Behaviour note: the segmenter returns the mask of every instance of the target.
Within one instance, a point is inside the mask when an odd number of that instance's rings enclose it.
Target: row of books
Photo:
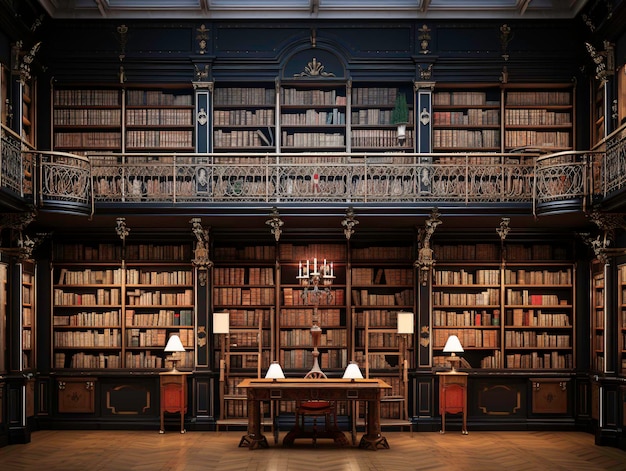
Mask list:
[[[220,259],[227,260],[274,260],[276,251],[275,246],[263,245],[256,246],[234,247],[215,247],[215,256]]]
[[[214,147],[251,147],[270,146],[272,145],[265,134],[259,130],[234,130],[226,131],[222,129],[216,129],[213,134],[214,138]]]
[[[174,333],[178,335],[184,347],[191,348],[194,344],[194,334],[193,329],[180,329],[174,332],[168,329],[159,328],[155,329],[131,328],[133,329],[126,329],[126,338],[128,347],[165,347],[170,334]]]
[[[192,326],[194,318],[193,311],[190,309],[172,310],[166,309],[162,309],[157,312],[145,313],[138,313],[134,310],[130,309],[126,309],[125,314],[125,318],[126,326],[162,327],[169,326]]]
[[[568,91],[508,91],[506,95],[506,104],[509,105],[519,106],[536,105],[544,106],[557,105],[570,105],[572,100],[572,94]]]
[[[574,366],[572,354],[560,354],[554,350],[553,352],[545,353],[534,352],[526,354],[510,354],[506,355],[506,368],[527,369],[572,369]]]
[[[290,329],[288,330],[281,330],[279,333],[280,344],[285,348],[300,347],[312,347],[312,337],[310,329]],[[320,337],[318,346],[323,347],[340,347],[344,348],[347,344],[347,333],[345,329],[333,329],[323,328]]]
[[[505,348],[529,347],[538,348],[571,348],[571,336],[568,334],[551,334],[547,332],[523,331],[511,331],[509,330],[505,332]]]
[[[61,109],[55,108],[53,112],[53,119],[56,126],[121,126],[121,109],[94,109],[90,108],[80,109]]]
[[[55,314],[53,317],[53,326],[56,327],[66,326],[75,327],[116,327],[120,326],[120,310],[112,310],[110,311],[104,311],[78,312],[74,314],[64,315]]]
[[[191,106],[193,97],[190,93],[179,94],[167,93],[157,90],[127,90],[127,106]]]
[[[464,348],[500,348],[500,330],[470,329],[447,329],[435,328],[432,333],[433,339],[433,347],[437,349],[443,349],[449,336],[456,335]]]
[[[365,130],[361,129],[353,129],[351,133],[351,142],[353,147],[383,147],[398,148],[398,137],[396,129],[369,129]],[[405,140],[404,145],[412,147],[414,140],[414,134],[412,130],[406,130],[405,135]]]
[[[229,323],[231,328],[235,329],[239,327],[255,327],[270,328],[271,320],[270,318],[273,313],[273,309],[229,309]]]
[[[394,125],[391,121],[392,117],[392,109],[367,108],[365,109],[360,109],[351,113],[351,121],[352,125],[367,125],[371,126],[386,125]],[[409,116],[409,125],[413,121],[411,113]]]
[[[357,328],[363,328],[367,326],[374,328],[378,327],[381,328],[397,328],[397,310],[391,310],[381,309],[379,310],[369,310],[357,311],[356,314],[355,324]]]
[[[83,148],[100,149],[121,149],[121,134],[118,132],[102,132],[98,131],[78,132],[66,132],[56,131],[54,134],[54,144],[55,148],[75,148],[79,147]]]
[[[310,309],[281,309],[280,314],[280,324],[282,328],[298,327],[311,326],[313,323],[313,311]],[[324,328],[333,327],[338,327],[342,326],[342,319],[341,310],[335,309],[320,308],[318,311],[318,324]]]
[[[556,285],[572,285],[572,268],[558,269],[545,269],[541,270],[533,269],[521,269],[506,269],[504,275],[504,282],[507,284],[530,284],[545,285],[549,284]]]
[[[248,105],[247,106],[255,105],[258,106],[275,106],[275,87],[267,88],[253,87],[249,88],[235,87],[215,87],[213,94],[215,106]]]
[[[496,306],[500,304],[500,290],[495,288],[489,288],[479,292],[459,292],[439,291],[437,290],[433,291],[432,296],[433,305],[441,307],[450,306]]]
[[[121,290],[118,288],[109,288],[111,289],[100,288],[96,289],[91,292],[68,292],[62,289],[55,288],[53,294],[54,306],[79,306],[83,305],[88,306],[111,306],[120,305],[121,301]]]
[[[257,109],[253,110],[245,109],[234,109],[232,110],[214,110],[213,114],[214,126],[275,126],[275,113],[274,109]]]
[[[434,272],[434,283],[438,285],[469,285],[500,284],[500,269],[466,269],[448,270],[436,268]]]
[[[530,146],[557,148],[566,148],[571,146],[572,133],[568,132],[546,131],[524,130],[512,130],[505,133],[505,145],[509,148],[514,148]]]
[[[351,277],[353,285],[386,285],[411,284],[413,281],[413,269],[395,268],[376,268],[378,269],[362,267],[363,268],[355,267],[352,270],[352,275]]]
[[[241,306],[260,305],[273,305],[275,302],[275,292],[274,288],[253,288],[217,287],[213,289],[214,304],[219,305],[237,305]]]
[[[414,290],[412,289],[406,289],[389,294],[374,293],[366,289],[352,289],[352,301],[355,306],[413,306]]]
[[[122,252],[121,245],[102,243],[94,245],[79,244],[58,244],[54,246],[54,258],[58,260],[87,261],[116,261],[121,260]]]
[[[54,367],[61,369],[65,368],[80,369],[105,369],[120,368],[122,367],[120,355],[118,354],[106,354],[102,353],[96,354],[91,354],[83,352],[68,353],[62,352],[58,352],[54,354]]]
[[[240,285],[244,284],[261,285],[274,285],[274,269],[270,268],[250,267],[251,268],[235,267],[215,267],[213,276],[214,284],[219,285]]]
[[[487,92],[471,91],[439,91],[433,94],[433,106],[466,105],[470,106],[483,105],[498,105],[498,101],[487,101]]]
[[[184,147],[189,148],[193,147],[193,130],[129,130],[126,135],[126,144],[128,148],[147,147],[180,148]]]
[[[572,125],[572,117],[570,112],[556,112],[543,109],[507,109],[505,112],[505,124],[510,125],[531,125],[535,126],[552,125]]]
[[[370,105],[393,106],[396,100],[398,93],[398,89],[394,87],[352,87],[351,96],[351,104],[354,106]]]
[[[529,289],[517,290],[508,287],[506,290],[506,303],[510,305],[526,305],[547,306],[568,305],[570,301],[558,294],[542,294],[532,293]]]
[[[351,252],[353,260],[406,260],[413,260],[412,246],[388,247],[384,246],[374,246],[370,247],[353,248]]]
[[[133,126],[189,126],[193,125],[192,109],[129,109],[126,113],[126,126]]]
[[[104,284],[108,285],[113,284],[121,284],[123,278],[121,268],[113,269],[97,269],[85,268],[81,270],[71,270],[67,268],[61,268],[58,272],[58,285],[73,285],[96,284]]]
[[[121,347],[121,329],[107,328],[102,329],[92,329],[76,331],[61,331],[55,330],[53,334],[54,346],[56,348],[73,347],[71,348],[82,347],[100,347],[104,348]]]
[[[437,244],[433,245],[434,257],[437,260],[446,260],[450,261],[457,260],[469,260],[492,261],[500,260],[500,250],[498,245],[494,244],[487,244],[479,243],[477,244],[457,244],[443,245]]]
[[[456,129],[433,129],[433,147],[437,148],[456,147],[467,148],[500,147],[500,132],[497,130],[484,129],[480,130]]]
[[[340,105],[345,106],[347,102],[346,97],[338,94],[336,90],[305,89],[307,90],[292,88],[282,88],[280,92],[281,103],[285,105],[301,105],[305,106],[310,105]]]
[[[346,116],[345,112],[341,111],[337,108],[333,108],[332,110],[326,111],[320,111],[312,109],[308,109],[303,113],[281,113],[280,121],[282,126],[297,126],[304,125],[311,126],[330,125],[334,124],[337,125],[346,123]]]
[[[355,333],[356,349],[365,348],[367,343],[368,348],[388,348],[397,350],[399,343],[399,335],[395,332],[371,332],[360,330]]]
[[[307,147],[311,148],[320,147],[345,147],[345,136],[341,133],[335,133],[313,132],[309,133],[297,132],[290,133],[292,132],[283,131],[282,136],[282,143],[283,147]]]
[[[137,289],[132,291],[127,291],[127,305],[132,306],[190,306],[194,305],[193,289],[185,289],[179,292],[164,292],[160,290],[149,291],[141,289]]]
[[[54,91],[54,96],[53,100],[54,106],[120,106],[120,95],[118,90],[107,90],[103,89],[99,90],[79,89],[58,89]]]
[[[152,270],[127,268],[126,271],[126,276],[127,284],[132,285],[136,285],[140,284],[145,285],[175,285],[180,286],[193,284],[193,273],[191,269],[181,270],[171,269],[173,270],[165,269],[157,271]]]
[[[546,313],[539,309],[527,309],[515,308],[515,309],[506,309],[506,326],[513,326],[552,327],[567,327],[571,326],[570,317],[567,313],[552,312]]]
[[[472,327],[499,326],[501,321],[500,316],[500,312],[497,308],[492,311],[483,310],[479,311],[474,309],[464,310],[461,312],[436,309],[433,309],[432,313],[433,325],[438,326],[451,327],[455,326]]]
[[[472,108],[462,111],[433,111],[433,126],[450,125],[458,125],[462,126],[467,125],[475,126],[484,125],[500,125],[500,111],[497,109],[489,109],[485,110],[476,108]]]

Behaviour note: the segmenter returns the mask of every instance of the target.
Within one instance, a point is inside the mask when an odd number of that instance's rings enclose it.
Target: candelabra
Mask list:
[[[313,347],[313,366],[304,378],[326,378],[319,365],[319,352],[318,348],[321,337],[322,329],[318,326],[319,321],[318,308],[321,301],[325,296],[327,304],[332,301],[332,297],[331,286],[335,278],[333,262],[327,263],[326,258],[318,268],[317,258],[314,258],[312,265],[308,259],[305,265],[300,261],[297,279],[304,288],[302,295],[304,303],[313,305],[313,311],[311,332]]]

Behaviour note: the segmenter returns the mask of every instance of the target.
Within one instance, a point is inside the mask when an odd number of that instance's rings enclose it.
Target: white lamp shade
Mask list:
[[[265,376],[266,379],[284,379],[285,377],[282,369],[280,365],[277,361],[273,361],[270,365],[268,370]]]
[[[343,378],[346,379],[363,379],[363,376],[356,362],[350,362],[347,366],[344,373]]]
[[[179,337],[180,336],[174,334],[174,335],[170,336],[170,337],[164,350],[166,352],[183,352],[186,350],[185,349]]]
[[[213,312],[213,334],[229,334],[229,312]]]
[[[414,313],[410,312],[397,312],[397,334],[414,334]]]
[[[443,352],[448,353],[460,353],[465,352],[463,348],[460,341],[456,335],[450,335],[448,338],[443,350]]]

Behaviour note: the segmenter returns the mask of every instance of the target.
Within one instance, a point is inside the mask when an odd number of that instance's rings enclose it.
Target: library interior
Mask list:
[[[375,1],[331,0],[1,1],[0,11],[0,447],[29,444],[37,432],[49,430],[145,430],[166,433],[238,431],[235,445],[255,449],[332,440],[335,445],[384,452],[395,445],[387,433],[568,431],[587,433],[595,445],[626,451],[626,4],[623,0]]]

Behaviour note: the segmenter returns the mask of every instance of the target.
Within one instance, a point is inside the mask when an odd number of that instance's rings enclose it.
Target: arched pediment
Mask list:
[[[318,48],[308,48],[296,52],[286,60],[282,69],[281,80],[288,80],[298,79],[307,80],[316,80],[337,79],[341,80],[346,78],[346,68],[343,60],[332,52]]]

